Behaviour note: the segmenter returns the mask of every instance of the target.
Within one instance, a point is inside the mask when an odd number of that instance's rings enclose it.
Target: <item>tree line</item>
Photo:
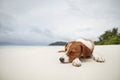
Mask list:
[[[120,33],[118,32],[118,28],[113,28],[113,29],[105,31],[101,36],[100,34],[99,41],[95,41],[95,44],[98,45],[107,45],[116,44],[120,44]]]

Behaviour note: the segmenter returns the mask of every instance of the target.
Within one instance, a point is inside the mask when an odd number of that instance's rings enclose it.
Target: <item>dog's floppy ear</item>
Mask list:
[[[68,53],[69,53],[71,45],[72,45],[72,42],[70,42],[66,44],[65,48],[65,52]]]
[[[67,44],[66,42],[65,47],[65,51],[67,51],[68,42]]]
[[[81,52],[81,56],[82,54],[84,58],[85,57],[86,59],[86,57],[90,57],[91,55],[90,49],[84,45],[82,44],[80,44]]]

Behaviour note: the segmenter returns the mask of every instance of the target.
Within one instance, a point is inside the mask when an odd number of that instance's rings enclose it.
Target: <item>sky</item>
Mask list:
[[[103,31],[109,30],[115,27],[119,28],[119,33],[120,31],[120,4],[119,6],[120,0],[0,0],[0,43],[14,43],[23,44],[21,43],[30,44],[40,44],[42,45],[57,41],[66,41],[75,40],[81,37],[87,38],[92,40],[97,41],[99,36],[105,32]]]

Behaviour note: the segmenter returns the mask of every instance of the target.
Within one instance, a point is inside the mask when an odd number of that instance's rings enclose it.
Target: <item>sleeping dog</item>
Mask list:
[[[106,60],[102,57],[97,55],[92,54],[94,49],[94,42],[91,40],[81,38],[75,41],[73,41],[66,43],[65,48],[65,50],[61,50],[58,52],[65,52],[66,54],[62,57],[59,58],[60,62],[63,63],[72,63],[72,65],[77,67],[81,66],[81,63],[80,58],[87,58],[91,57],[97,62],[103,62]]]

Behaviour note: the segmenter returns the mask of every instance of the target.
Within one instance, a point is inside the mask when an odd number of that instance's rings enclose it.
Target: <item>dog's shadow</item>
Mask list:
[[[93,60],[90,56],[90,58],[85,58],[81,57],[80,60],[80,61],[84,63],[89,62],[93,62]]]

